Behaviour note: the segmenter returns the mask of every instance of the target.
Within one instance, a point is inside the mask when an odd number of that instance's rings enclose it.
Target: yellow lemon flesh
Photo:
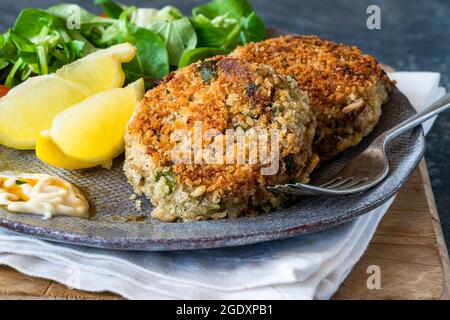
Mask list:
[[[54,166],[67,169],[83,169],[93,167],[97,165],[101,165],[103,163],[96,163],[84,162],[80,160],[72,158],[64,154],[61,150],[53,141],[50,137],[47,131],[43,131],[38,138],[36,148],[36,154],[38,158],[47,163]]]
[[[122,44],[116,45],[103,50],[100,50],[89,55],[70,64],[64,66],[56,72],[56,76],[84,85],[90,90],[91,94],[94,94],[114,88],[119,88],[123,86],[125,79],[125,75],[122,69],[122,64],[131,61],[134,57],[136,53],[136,48],[127,42]]]
[[[55,116],[62,111],[71,106],[82,101],[89,96],[89,91],[84,86],[58,77],[54,75],[45,75],[31,78],[9,91],[7,95],[0,99],[0,144],[19,149],[34,149],[38,135],[41,131],[50,127]]]
[[[112,159],[122,153],[124,149],[124,135],[126,126],[134,110],[137,103],[144,95],[144,84],[142,78],[124,88],[112,89],[93,96],[74,106],[63,111],[54,119],[53,124],[49,130],[42,133],[38,141],[36,152],[37,156],[43,161],[62,168],[71,169],[80,169],[102,165],[106,167],[110,164]]]

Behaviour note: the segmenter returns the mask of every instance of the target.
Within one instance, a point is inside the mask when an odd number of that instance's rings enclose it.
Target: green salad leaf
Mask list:
[[[131,61],[123,66],[125,72],[127,76],[127,82],[132,82],[140,78],[144,78],[145,84],[147,89],[151,88],[156,84],[156,82],[170,72],[169,63],[169,58],[168,53],[163,41],[154,33],[152,31],[142,28],[135,28],[130,35],[129,42],[135,45],[137,49],[137,56]]]
[[[178,67],[181,68],[187,66],[198,61],[202,61],[210,57],[218,55],[223,55],[227,54],[231,51],[227,49],[209,48],[196,48],[189,50],[184,52],[184,53],[181,58]]]
[[[1,59],[0,57],[0,70],[1,70],[7,67],[9,64],[10,63],[7,58],[2,57]]]
[[[226,21],[226,18],[220,19],[220,23],[213,21],[203,15],[199,15],[191,20],[197,34],[199,47],[221,48],[225,49],[235,47],[239,41],[240,26],[234,18],[232,21]]]
[[[118,19],[122,13],[124,9],[124,7],[118,4],[111,0],[95,0],[94,3],[102,6],[106,14],[111,18]]]
[[[249,16],[243,19],[242,24],[242,28],[240,33],[241,43],[246,44],[252,42],[257,42],[266,39],[268,35],[266,26],[262,18],[258,16],[254,11]]]
[[[45,10],[37,9],[25,9],[19,15],[13,27],[7,33],[3,34],[0,47],[0,57],[3,69],[8,71],[7,76],[3,71],[0,75],[0,78],[6,86],[12,87],[19,83],[24,81],[33,74],[40,75],[54,72],[62,66],[82,57],[87,53],[96,49],[76,30],[69,30],[66,24],[66,20],[59,16]]]
[[[1,59],[5,61],[13,62],[18,59],[17,53],[17,49],[12,41],[10,36],[10,32],[6,32],[8,33],[2,34],[0,36],[0,55]]]
[[[74,48],[76,50],[80,49],[80,43],[84,41],[83,51],[84,49],[84,54],[88,54],[98,49],[90,43],[95,43],[96,38],[100,37],[106,27],[116,22],[118,20],[103,17],[92,14],[80,6],[73,4],[60,4],[48,8],[46,11],[65,20],[66,24],[75,23],[79,23],[81,26],[71,26],[74,28],[80,27],[80,30],[74,30],[70,28],[67,31],[72,38],[78,43]],[[79,15],[78,21],[74,20],[76,15]],[[90,37],[90,41],[86,39]]]
[[[66,28],[65,20],[44,10],[38,9],[24,9],[19,15],[12,29],[15,33],[20,35],[34,42],[39,40],[41,40],[37,38],[40,37],[42,29],[46,28],[54,30],[58,29],[62,30]]]
[[[212,0],[210,3],[196,7],[192,10],[192,14],[194,18],[201,14],[211,20],[215,18],[226,15],[230,18],[239,19],[246,16],[250,15],[253,11],[251,4],[246,0]]]
[[[170,65],[177,66],[183,54],[187,51],[195,48],[197,44],[197,36],[195,31],[188,18],[184,17],[179,19],[170,21],[157,20],[149,24],[147,28],[159,35],[163,40],[168,52]]]
[[[182,13],[176,8],[172,6],[166,6],[161,9],[147,8],[137,8],[133,13],[131,17],[131,22],[139,27],[145,27],[152,23],[156,21],[167,21],[169,22],[175,20],[180,19],[184,17]]]
[[[253,12],[251,5],[247,0],[213,0],[208,4],[197,7],[192,10],[192,17],[191,19],[198,37],[198,46],[203,47],[227,49],[234,49],[237,45],[251,42],[264,40],[267,36],[266,26],[263,20]]]
[[[193,27],[189,19],[183,16],[181,12],[176,8],[172,6],[166,6],[159,10],[151,8],[127,8],[129,17],[131,23],[138,27],[150,30],[157,34],[163,40],[168,52],[170,65],[177,66],[180,59],[185,51],[195,48],[197,44],[197,36]]]
[[[46,11],[50,13],[66,20],[70,18],[74,18],[77,14],[78,16],[81,27],[88,25],[95,24],[103,25],[101,24],[110,24],[115,22],[115,19],[107,18],[99,16],[92,14],[80,6],[75,4],[59,4],[61,5],[50,6]]]
[[[124,70],[127,82],[133,82],[140,78],[144,78],[145,84],[147,89],[153,87],[157,81],[167,74],[170,70],[169,65],[169,56],[164,42],[157,34],[149,29],[138,27],[131,23],[130,17],[135,8],[131,7],[123,11],[116,23],[107,28],[104,33],[102,39],[98,40],[98,45],[103,46],[109,46],[119,43],[128,42],[136,46],[137,53],[134,59],[130,62],[123,65]]]

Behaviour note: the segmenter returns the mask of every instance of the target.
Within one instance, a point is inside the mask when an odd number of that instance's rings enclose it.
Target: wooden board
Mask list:
[[[401,189],[394,203],[381,222],[366,252],[336,293],[333,299],[448,299],[449,278],[450,274],[448,252],[444,240],[425,163],[423,160],[418,168],[414,172],[405,186]],[[368,275],[367,268],[372,265],[379,266],[381,271],[381,289],[368,290],[367,285]]]
[[[399,193],[394,203],[382,221],[367,251],[352,271],[335,295],[333,299],[448,299],[449,278],[450,274],[447,249],[442,234],[438,216],[436,210],[425,163],[422,161],[420,167],[413,173],[408,182]],[[9,299],[43,299],[47,298],[72,299],[121,299],[116,295],[107,292],[99,294],[72,290],[52,281],[30,277],[19,273],[11,268],[0,266],[0,298]],[[380,266],[381,289],[368,290],[367,285],[368,280],[367,268],[372,265]]]

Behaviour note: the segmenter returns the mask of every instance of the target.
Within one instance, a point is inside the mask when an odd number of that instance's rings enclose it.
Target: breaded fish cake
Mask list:
[[[314,149],[322,160],[327,160],[351,146],[358,144],[364,136],[371,132],[378,121],[381,114],[381,105],[387,101],[391,84],[387,76],[372,56],[363,54],[358,48],[352,47],[321,39],[315,36],[283,36],[260,42],[238,47],[231,55],[248,61],[265,64],[274,68],[277,72],[294,77],[297,81],[301,89],[307,92],[311,108],[317,117],[317,126]]]
[[[234,217],[259,210],[270,210],[280,205],[280,199],[266,190],[266,186],[295,180],[306,182],[310,173],[317,164],[318,158],[312,152],[312,145],[316,124],[314,116],[308,105],[306,94],[300,90],[294,80],[276,73],[270,67],[246,62],[233,57],[216,57],[204,62],[199,62],[169,74],[160,85],[148,92],[128,124],[125,137],[126,149],[125,174],[137,193],[144,193],[155,206],[151,217],[167,221],[202,220],[212,218]],[[252,132],[266,132],[269,157],[258,156],[256,161],[250,162],[249,154],[254,146],[250,137]],[[206,161],[213,153],[208,149],[213,142],[229,148],[213,154],[226,156],[226,161]],[[270,164],[279,163],[277,171],[263,173],[262,169],[271,166],[262,159],[271,158],[273,154],[277,157]],[[182,143],[173,135],[180,130],[189,134],[187,139]],[[173,158],[173,150],[184,150],[182,161]],[[199,158],[197,150],[199,133],[204,138],[200,142],[201,149]],[[245,150],[246,161],[239,160],[239,150]],[[263,139],[258,141],[258,151],[263,150]],[[239,145],[237,136],[244,137]],[[278,139],[274,138],[273,132],[278,133]],[[278,148],[279,154],[270,152]],[[210,136],[206,134],[212,131],[216,132]],[[230,130],[235,136],[229,136]]]

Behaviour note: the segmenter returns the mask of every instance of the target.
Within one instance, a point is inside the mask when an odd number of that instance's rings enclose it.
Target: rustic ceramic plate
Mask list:
[[[58,217],[45,221],[38,216],[17,214],[11,214],[0,208],[0,226],[21,233],[53,241],[105,248],[131,250],[158,250],[197,249],[244,245],[289,237],[300,234],[315,232],[341,224],[370,211],[389,199],[398,191],[423,156],[425,145],[422,129],[420,127],[403,135],[393,142],[388,152],[391,171],[386,179],[376,187],[364,193],[337,197],[303,197],[294,206],[256,217],[184,223],[166,223],[149,218],[140,222],[133,221],[140,212],[136,212],[134,200],[130,200],[132,190],[122,172],[122,159],[116,159],[112,170],[93,169],[81,171],[61,170],[47,165],[39,161],[32,152],[14,150],[0,146],[0,170],[46,173],[62,177],[80,187],[88,197],[92,206],[92,220],[67,217]],[[382,118],[372,134],[359,145],[347,151],[339,158],[320,169],[321,175],[332,175],[364,149],[377,135],[415,113],[414,109],[404,95],[395,89],[388,104],[384,105]],[[152,209],[151,204],[143,198],[143,212],[148,215]]]

